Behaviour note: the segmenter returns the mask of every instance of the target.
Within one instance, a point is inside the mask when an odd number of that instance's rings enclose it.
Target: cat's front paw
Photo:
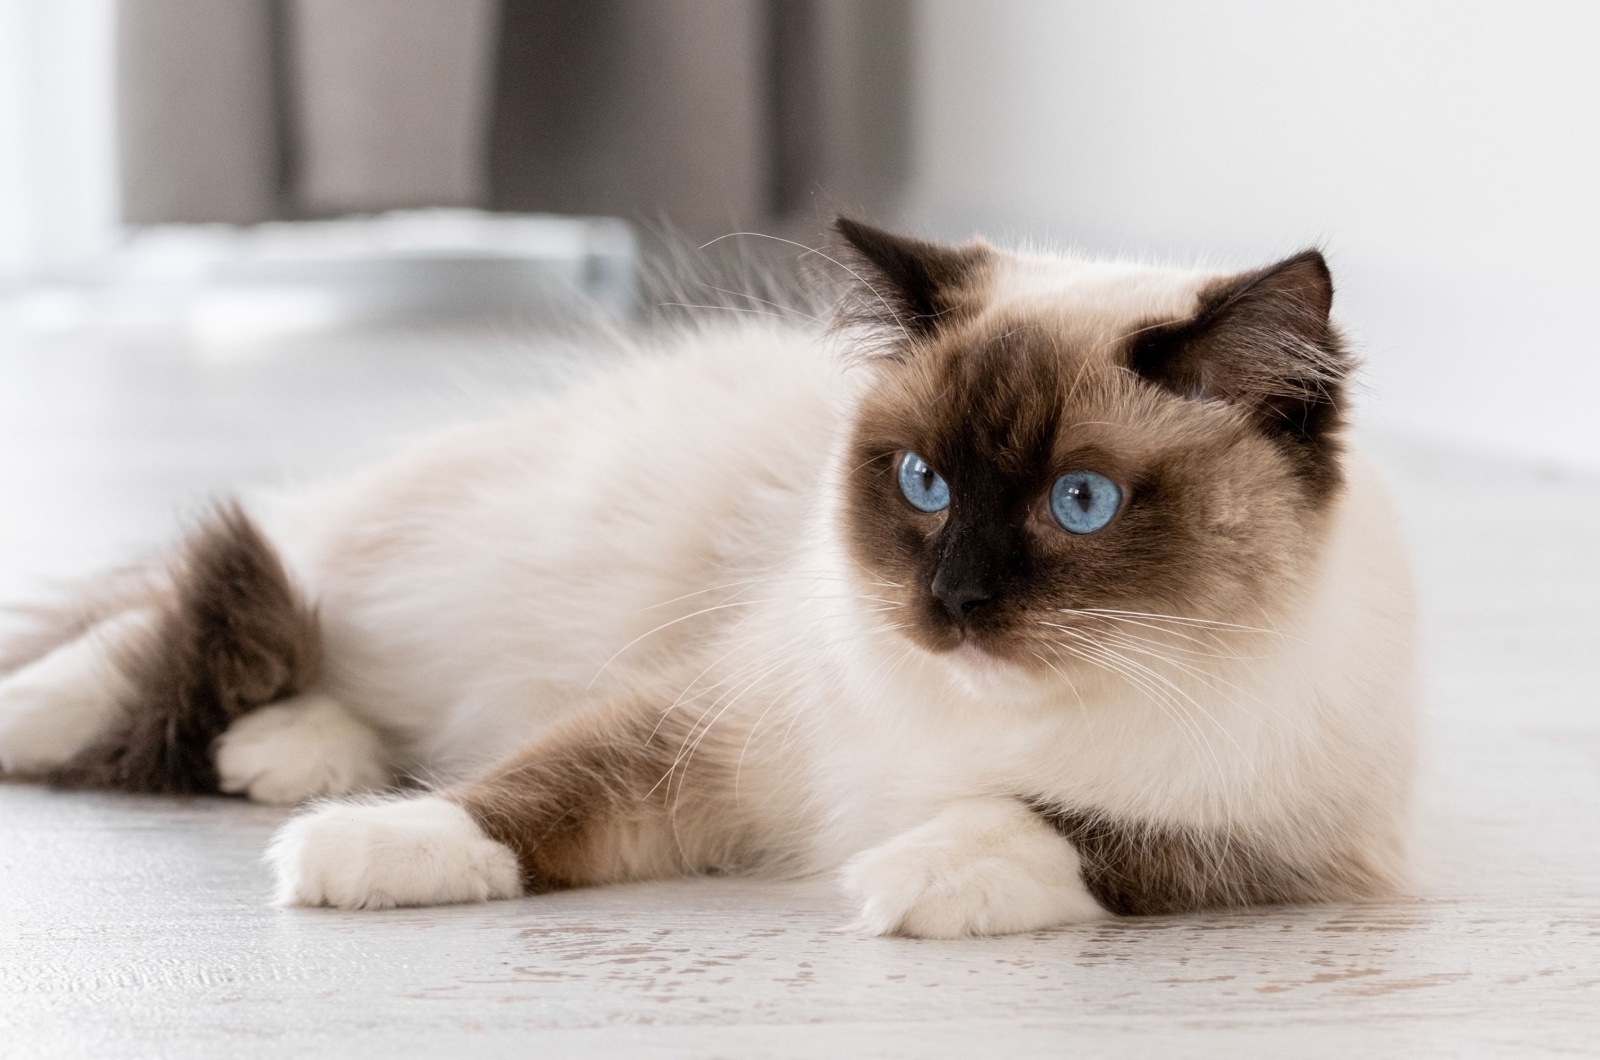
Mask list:
[[[465,809],[438,796],[423,796],[396,800],[330,803],[290,820],[278,830],[267,856],[277,875],[276,901],[282,905],[370,909],[475,902],[520,896],[522,889],[517,859],[511,849],[489,838]]]
[[[844,868],[844,888],[860,904],[862,925],[874,934],[942,938],[1012,933],[1109,917],[1083,886],[1077,850],[1024,805],[1009,799],[975,799],[954,804],[926,823],[856,857]]]

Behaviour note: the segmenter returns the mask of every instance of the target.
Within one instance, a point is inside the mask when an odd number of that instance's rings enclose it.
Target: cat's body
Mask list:
[[[561,719],[634,688],[656,691],[677,679],[684,686],[708,660],[694,663],[731,623],[752,618],[748,600],[772,597],[825,469],[814,461],[837,431],[839,370],[812,335],[778,328],[746,327],[701,331],[583,384],[511,420],[458,430],[368,472],[309,495],[274,498],[255,510],[295,577],[317,599],[329,659],[321,685],[358,714],[397,736],[403,764],[433,775],[479,771]]]
[[[274,802],[377,787],[408,775],[444,785],[440,794],[321,808],[290,822],[273,848],[284,901],[358,906],[420,904],[690,871],[818,872],[842,867],[872,930],[941,935],[1017,930],[1103,915],[1382,894],[1401,876],[1412,759],[1410,598],[1396,531],[1375,475],[1339,445],[1337,338],[1304,302],[1325,271],[1291,262],[1243,283],[1166,270],[1002,257],[982,247],[938,249],[846,227],[861,256],[874,357],[841,357],[853,340],[777,325],[708,327],[576,387],[512,421],[454,431],[355,478],[223,516],[200,543],[223,557],[150,576],[31,652],[0,687],[0,765],[84,782],[179,790],[171,747],[130,756],[126,715],[163,711],[168,743],[204,740],[191,779]],[[1109,526],[1080,536],[1047,522],[1037,493],[1077,466],[1104,469],[1128,495]],[[915,449],[948,474],[954,506],[913,509],[884,485]],[[1241,342],[1278,330],[1276,355],[1307,367],[1240,368]],[[157,680],[171,654],[201,661]],[[217,614],[244,616],[219,635]]]

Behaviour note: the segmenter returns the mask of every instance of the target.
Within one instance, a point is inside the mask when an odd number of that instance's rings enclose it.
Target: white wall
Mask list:
[[[1326,247],[1342,285],[1339,309],[1370,359],[1368,412],[1372,420],[1470,444],[1542,454],[1600,466],[1600,421],[1589,395],[1600,394],[1600,63],[1600,4],[1540,2],[1495,5],[1431,0],[1348,0],[1335,4],[1162,0],[1080,3],[1061,0],[922,0],[919,9],[917,178],[909,201],[912,220],[950,236],[981,229],[1006,238],[1042,234],[1098,251],[1218,258],[1245,265],[1315,242]]]
[[[65,270],[108,248],[116,238],[119,212],[115,170],[113,76],[114,0],[0,0],[0,281]]]

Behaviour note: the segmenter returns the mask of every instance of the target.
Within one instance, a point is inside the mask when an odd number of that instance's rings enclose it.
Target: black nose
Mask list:
[[[933,594],[940,602],[953,621],[964,622],[975,608],[991,599],[991,594],[983,588],[969,583],[963,584],[942,585],[937,577],[933,586]]]

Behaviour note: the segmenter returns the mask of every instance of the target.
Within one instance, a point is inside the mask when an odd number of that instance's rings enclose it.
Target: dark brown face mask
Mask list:
[[[982,243],[946,248],[841,220],[838,228],[862,285],[847,323],[876,330],[873,363],[877,384],[860,407],[849,453],[844,533],[858,563],[897,589],[914,618],[906,634],[929,650],[946,651],[965,643],[1031,668],[1085,612],[1116,610],[1225,617],[1253,613],[1301,566],[1328,502],[1340,486],[1342,388],[1353,363],[1329,322],[1332,284],[1320,254],[1310,250],[1264,270],[1196,283],[1194,311],[1174,320],[1126,320],[1118,342],[1088,344],[1058,317],[987,308],[1007,262]]]

